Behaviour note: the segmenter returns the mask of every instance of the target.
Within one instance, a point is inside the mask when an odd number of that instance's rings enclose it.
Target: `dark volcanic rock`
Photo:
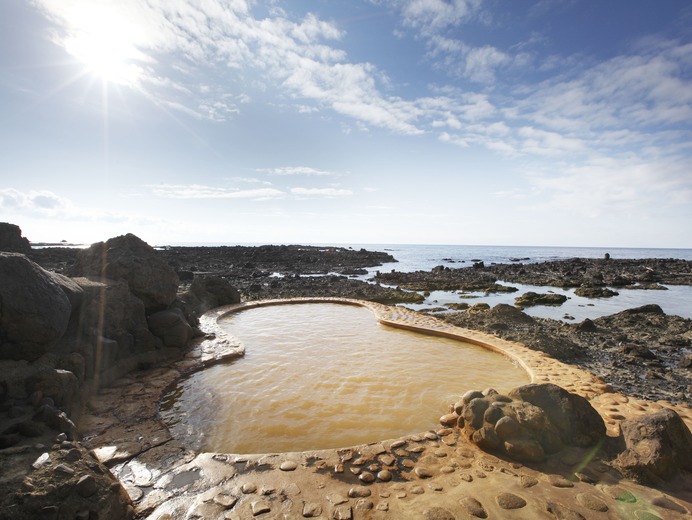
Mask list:
[[[560,294],[541,294],[530,291],[514,299],[515,300],[515,304],[520,307],[526,307],[540,305],[558,306],[567,301],[567,297]]]
[[[0,223],[0,251],[5,252],[13,252],[27,254],[31,251],[31,246],[27,238],[22,237],[21,229],[16,225],[8,223]]]
[[[643,282],[657,288],[658,284],[692,285],[692,261],[677,259],[606,259],[571,259],[539,263],[521,264],[494,264],[480,269],[466,268],[446,269],[433,272],[420,271],[408,273],[395,272],[378,274],[377,280],[383,283],[418,290],[484,290],[498,280],[505,282],[554,287],[606,286],[639,288],[634,281]]]
[[[581,286],[575,290],[575,295],[582,297],[591,298],[605,298],[615,296],[617,296],[619,293],[605,287]]]
[[[154,313],[147,318],[147,322],[151,333],[161,339],[164,345],[168,347],[179,348],[185,347],[193,336],[193,330],[181,309],[168,309]]]
[[[114,280],[125,280],[133,294],[142,300],[147,310],[159,310],[167,307],[175,300],[179,282],[178,277],[174,269],[157,254],[154,249],[133,234],[128,234],[94,244],[89,248],[78,253],[76,263],[72,271],[72,276],[103,277]]]
[[[397,262],[389,253],[368,251],[364,249],[357,250],[338,247],[325,247],[290,245],[267,245],[258,247],[238,246],[198,247],[167,247],[156,252],[176,269],[190,271],[197,274],[211,274],[225,277],[231,274],[248,277],[254,272],[274,272],[284,275],[305,274],[350,273],[355,269],[378,266],[384,263]]]
[[[46,271],[23,255],[16,253],[0,253],[0,358],[35,360],[46,352],[66,332],[72,309],[69,298],[53,274]]]
[[[681,470],[692,471],[692,435],[685,424],[677,413],[669,409],[664,409],[659,412],[621,421],[620,425],[626,447],[625,451],[618,456],[616,463],[625,474],[643,483],[651,485],[659,484],[661,480],[668,480],[674,476]]]

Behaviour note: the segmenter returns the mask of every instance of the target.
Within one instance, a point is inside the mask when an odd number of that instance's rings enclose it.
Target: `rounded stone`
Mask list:
[[[351,498],[363,498],[371,496],[371,491],[369,488],[361,486],[355,486],[350,488],[347,495]]]
[[[417,495],[424,494],[425,492],[424,488],[420,486],[416,485],[410,489],[410,491],[411,493]]]
[[[283,461],[279,467],[281,471],[293,471],[297,469],[298,465],[295,461]]]
[[[483,427],[473,432],[471,439],[480,449],[487,451],[491,451],[497,448],[501,445],[501,441],[492,426],[483,426]]]
[[[422,467],[419,467],[415,468],[414,472],[418,477],[422,479],[430,478],[434,475],[433,474],[429,469]]]
[[[530,488],[538,484],[538,479],[532,476],[526,475],[521,475],[520,478],[520,484],[522,488]]]
[[[523,498],[517,495],[511,493],[502,493],[496,496],[496,501],[499,506],[503,509],[511,510],[514,509],[519,509],[525,507],[527,503]]]
[[[380,481],[387,482],[391,481],[393,477],[392,473],[388,470],[385,469],[377,473],[377,477]]]
[[[588,509],[599,512],[607,512],[608,508],[607,504],[601,499],[594,495],[590,493],[581,493],[576,496],[576,500],[578,504]]]
[[[504,413],[500,407],[491,405],[485,410],[484,416],[484,420],[489,423],[495,425],[504,415]]]
[[[257,491],[257,487],[255,484],[251,483],[246,483],[242,485],[241,490],[243,494],[251,494],[256,492]]]
[[[478,518],[484,519],[488,517],[487,513],[482,505],[480,501],[472,497],[465,497],[459,500],[460,505],[472,516]]]
[[[684,507],[670,499],[664,496],[655,497],[655,498],[651,500],[652,505],[677,512],[683,514],[690,513]]]
[[[374,504],[371,499],[364,498],[362,498],[357,501],[356,505],[355,510],[360,511],[366,511],[370,510],[374,508]]]
[[[478,391],[471,390],[462,395],[461,400],[464,404],[468,404],[472,400],[476,398],[483,398],[484,396],[482,392]]]
[[[457,424],[458,418],[459,416],[455,413],[451,413],[449,414],[443,415],[439,420],[440,424],[444,426],[451,427],[455,426]]]
[[[433,508],[426,509],[423,513],[425,520],[455,520],[456,517],[449,511],[441,507],[431,507]]]
[[[497,420],[495,424],[495,431],[500,439],[504,440],[508,440],[513,438],[521,432],[521,428],[518,422],[512,417],[504,416]]]
[[[483,424],[483,420],[484,414],[489,405],[488,401],[480,396],[471,400],[466,406],[462,416],[467,424],[476,429],[480,428]]]
[[[570,488],[574,487],[574,483],[563,477],[558,475],[549,475],[549,481],[552,486],[560,488]]]
[[[371,483],[375,481],[375,475],[369,472],[362,472],[359,476],[359,480],[364,483]]]

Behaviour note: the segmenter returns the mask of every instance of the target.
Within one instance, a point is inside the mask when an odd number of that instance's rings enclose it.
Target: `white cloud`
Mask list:
[[[375,2],[391,6],[399,10],[405,25],[419,29],[422,33],[430,33],[451,26],[457,25],[477,14],[481,5],[481,0],[374,0]]]
[[[652,214],[668,207],[682,208],[691,203],[692,180],[685,176],[687,166],[684,161],[643,161],[636,157],[629,160],[600,157],[578,164],[561,165],[557,174],[546,168],[532,172],[527,177],[533,194],[539,202],[534,203],[536,207],[549,208],[579,217],[596,218],[603,216],[623,218],[639,218],[647,214]],[[680,198],[670,197],[671,193],[681,193]]]
[[[4,215],[3,219],[10,222],[19,217],[25,217],[31,219],[48,219],[56,221],[115,222],[124,222],[128,221],[128,216],[96,208],[81,207],[75,206],[71,200],[48,190],[29,191],[25,192],[10,188],[0,189],[0,215]]]
[[[301,197],[303,197],[337,198],[353,196],[353,192],[347,189],[329,188],[308,188],[296,187],[289,190],[294,195]]]
[[[309,176],[337,176],[337,173],[304,166],[298,166],[296,167],[282,167],[266,169],[259,169],[258,171],[280,176],[302,175]]]
[[[164,198],[181,199],[245,199],[262,200],[280,198],[286,196],[283,191],[273,188],[261,188],[245,190],[232,189],[196,184],[161,184],[159,185],[151,185],[145,186],[151,191],[153,195]]]

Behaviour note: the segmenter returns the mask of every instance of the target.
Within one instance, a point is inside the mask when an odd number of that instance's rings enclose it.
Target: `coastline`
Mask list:
[[[692,501],[687,490],[690,473],[684,471],[663,487],[635,484],[609,463],[621,452],[617,423],[654,412],[681,408],[691,388],[677,388],[689,375],[692,359],[681,357],[678,382],[653,377],[640,387],[579,368],[592,359],[599,366],[620,368],[626,373],[664,373],[670,369],[663,355],[689,354],[691,320],[667,315],[655,306],[644,306],[601,322],[586,320],[576,324],[533,318],[514,306],[471,305],[435,316],[389,305],[382,309],[385,322],[405,327],[422,323],[429,332],[470,331],[488,345],[518,345],[524,358],[537,358],[532,370],[545,370],[546,380],[561,383],[590,399],[602,414],[611,434],[607,449],[594,460],[591,450],[571,446],[540,464],[521,464],[480,450],[443,415],[442,428],[396,440],[333,451],[328,454],[267,454],[244,456],[193,453],[171,436],[158,419],[157,400],[161,390],[182,373],[170,363],[178,363],[182,372],[214,362],[230,344],[190,352],[179,361],[139,362],[133,357],[129,371],[89,398],[88,410],[78,425],[83,436],[73,443],[59,437],[41,457],[29,443],[4,452],[8,464],[42,464],[33,474],[39,487],[64,479],[57,471],[69,471],[72,458],[85,442],[126,488],[138,517],[192,516],[242,518],[269,513],[318,518],[323,512],[333,518],[430,518],[481,503],[496,516],[515,506],[533,517],[548,512],[559,518],[588,507],[574,496],[590,495],[589,503],[619,511],[621,491],[640,498],[626,509],[632,514],[645,513],[651,503],[668,519],[689,513]],[[155,289],[164,281],[176,281],[167,297],[191,312],[195,285],[205,289],[215,313],[223,310],[220,297],[255,306],[274,294],[279,301],[301,296],[318,300],[336,297],[362,301],[367,307],[407,301],[419,292],[358,280],[369,269],[376,269],[383,258],[379,252],[298,246],[267,246],[257,249],[233,249],[241,255],[231,259],[228,248],[171,248],[155,251],[130,234],[94,246],[79,259],[108,250],[110,259],[126,252],[125,271],[112,281],[80,279],[81,287],[98,296],[97,283],[108,284],[133,303],[127,284],[136,290]],[[28,256],[51,271],[79,277],[86,266],[73,266],[76,253],[66,248],[31,250]],[[479,265],[466,269],[432,268],[425,283],[472,276],[480,289],[498,286],[491,269]],[[400,456],[409,461],[400,469],[401,480],[372,482],[371,466],[390,465]],[[148,286],[151,277],[128,280],[128,274],[139,273],[144,257],[159,281]],[[216,318],[204,315],[198,325],[196,345],[213,337],[206,327]],[[150,312],[140,307],[140,320],[161,312],[185,321],[180,309],[163,311],[150,303]],[[645,283],[670,280],[664,268],[657,268]],[[591,355],[612,346],[611,359]],[[100,488],[116,501],[114,486]],[[599,279],[610,283],[611,272],[603,270]],[[604,260],[578,261],[591,268]],[[517,264],[515,268],[541,271],[542,265],[529,268]],[[636,394],[644,387],[654,393],[646,396]],[[23,412],[30,410],[31,400],[21,403]],[[119,507],[132,508],[125,500],[117,499]],[[66,283],[70,280],[55,274],[53,279]],[[660,338],[660,344],[650,347],[652,338]],[[583,466],[578,462],[586,458],[594,463]],[[78,308],[91,308],[87,299]],[[561,372],[574,375],[570,383]],[[622,391],[610,383],[625,385]],[[613,358],[626,366],[616,367]],[[357,261],[347,262],[356,253]]]
[[[692,289],[692,261],[683,259],[568,259],[538,263],[517,262],[475,267],[434,267],[429,271],[377,271],[384,266],[399,266],[393,251],[373,251],[326,246],[221,246],[217,247],[168,247],[155,252],[175,268],[181,279],[181,291],[197,276],[218,276],[226,279],[241,292],[243,301],[311,297],[342,297],[413,307],[455,324],[488,332],[500,337],[518,340],[562,360],[590,370],[606,378],[620,391],[626,391],[639,398],[660,399],[681,402],[692,399],[692,320],[664,313],[659,306],[647,307],[652,312],[637,314],[645,319],[635,319],[625,310],[590,320],[570,320],[535,317],[526,312],[508,309],[511,305],[485,305],[476,298],[465,298],[477,294],[496,294],[512,299],[522,293],[505,293],[507,286],[497,283],[500,279],[539,284],[541,292],[550,293],[553,287],[613,287],[625,294],[636,292],[666,296],[668,291],[654,288],[667,283],[685,283],[681,287]],[[78,250],[68,248],[49,248],[31,251],[31,258],[47,269],[67,274]],[[458,303],[454,305],[423,305],[427,293],[437,296],[442,289],[448,291]],[[559,307],[536,306],[532,309],[553,309],[560,316],[566,312]],[[590,298],[595,306],[608,298]],[[630,308],[644,307],[645,299]],[[376,273],[372,280],[364,281],[372,272]],[[631,289],[645,285],[653,289]]]

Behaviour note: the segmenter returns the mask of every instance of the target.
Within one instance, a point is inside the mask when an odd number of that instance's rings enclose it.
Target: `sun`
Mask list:
[[[83,65],[87,71],[105,81],[122,85],[135,86],[141,77],[142,70],[140,65],[143,55],[136,47],[134,27],[124,18],[108,10],[89,6],[85,6],[81,9],[72,13],[70,24],[72,28],[69,35],[62,41],[66,50]]]

